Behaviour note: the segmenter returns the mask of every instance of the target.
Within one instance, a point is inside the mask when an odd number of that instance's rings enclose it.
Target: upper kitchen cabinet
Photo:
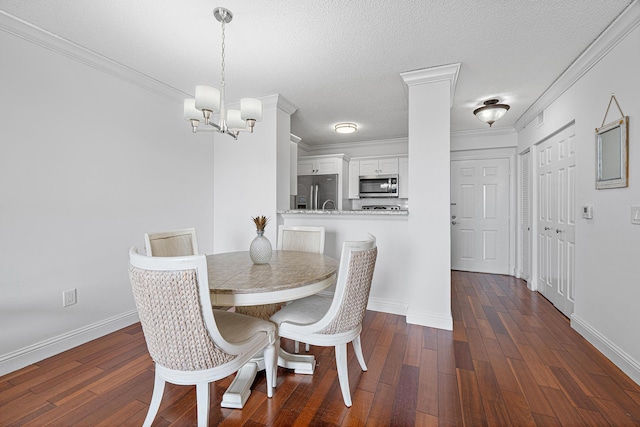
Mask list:
[[[399,174],[399,166],[398,157],[390,157],[386,158],[378,158],[359,160],[359,176],[371,176],[395,174]]]
[[[332,156],[314,156],[300,157],[298,160],[298,168],[297,175],[313,175],[334,174],[342,173],[342,166],[345,158],[341,155],[339,156],[330,155]]]

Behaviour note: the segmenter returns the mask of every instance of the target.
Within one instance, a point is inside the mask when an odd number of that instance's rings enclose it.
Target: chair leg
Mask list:
[[[363,371],[367,371],[367,366],[366,366],[362,351],[360,335],[358,335],[352,342],[354,350],[354,352],[359,363]]]
[[[352,402],[350,392],[348,375],[347,354],[347,343],[335,345],[336,361],[337,369],[338,373],[338,377],[344,402],[347,407],[352,407]]]
[[[267,395],[270,399],[273,395],[273,390],[276,384],[277,376],[277,363],[279,351],[279,338],[277,338],[275,344],[271,344],[264,348],[263,354],[265,366],[265,370],[267,386]]]
[[[299,341],[295,340],[294,343],[294,350],[295,354],[298,354],[299,352]]]
[[[309,343],[305,343],[305,351],[308,352],[310,351],[310,345]]]
[[[198,427],[207,427],[209,419],[209,407],[210,403],[209,394],[209,383],[207,382],[196,384],[197,406],[197,419]]]
[[[165,381],[156,370],[154,382],[154,387],[152,397],[148,411],[145,419],[143,423],[143,427],[150,427],[152,424],[159,409],[163,394],[165,385]]]

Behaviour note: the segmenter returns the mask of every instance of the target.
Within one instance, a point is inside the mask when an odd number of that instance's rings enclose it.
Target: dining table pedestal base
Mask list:
[[[236,374],[234,379],[224,394],[220,405],[225,408],[242,409],[251,393],[251,386],[253,383],[260,365],[259,360],[253,360],[245,364]],[[262,358],[262,364],[262,369],[264,369],[264,362]]]
[[[285,351],[281,350],[278,359],[278,366],[289,369],[293,369],[296,374],[307,374],[312,375],[315,369],[316,363],[315,357],[312,355],[306,355],[292,354]]]
[[[255,357],[238,371],[232,382],[223,395],[221,403],[221,407],[236,409],[242,409],[244,405],[251,393],[251,386],[255,379],[257,372],[265,369],[264,357]],[[312,375],[315,369],[316,361],[314,355],[304,355],[292,354],[280,349],[278,357],[278,366],[287,369],[293,369],[296,374],[307,374]]]

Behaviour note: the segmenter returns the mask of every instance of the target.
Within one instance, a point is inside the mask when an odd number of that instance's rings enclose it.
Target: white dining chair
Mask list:
[[[278,231],[277,250],[284,250],[310,252],[323,254],[325,243],[325,228],[320,226],[294,226],[280,225]],[[295,341],[294,346],[294,352],[299,354],[299,341]],[[305,343],[305,349],[308,353],[310,349],[309,343]]]
[[[325,228],[317,226],[294,226],[280,225],[278,231],[278,239],[276,249],[281,250],[304,251],[302,252],[324,253],[325,239]]]
[[[163,232],[145,233],[145,246],[147,255],[161,257],[198,255],[198,248],[195,228],[183,229]]]
[[[275,325],[268,321],[227,311],[211,309],[207,264],[205,255],[178,257],[151,257],[140,255],[133,246],[130,250],[129,273],[133,294],[149,353],[155,364],[155,380],[150,406],[143,425],[150,427],[158,411],[166,382],[181,385],[195,385],[198,426],[207,426],[209,415],[209,383],[226,377],[236,372],[258,353],[263,352],[265,366],[268,397],[272,397],[276,379],[279,344]]]
[[[377,256],[376,238],[370,234],[366,241],[348,241],[343,244],[335,292],[333,298],[315,295],[294,301],[271,316],[270,320],[278,325],[278,333],[281,337],[321,346],[335,346],[335,355],[339,381],[345,406],[352,406],[348,377],[347,360],[347,343],[351,341],[357,359],[363,371],[367,370],[361,346],[360,334],[366,309]]]

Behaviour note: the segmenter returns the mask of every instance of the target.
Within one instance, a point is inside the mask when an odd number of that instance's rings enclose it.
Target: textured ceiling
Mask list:
[[[407,137],[407,95],[399,73],[453,63],[461,63],[452,113],[451,131],[484,129],[488,126],[477,120],[471,112],[485,100],[494,97],[511,105],[511,111],[493,127],[510,127],[585,49],[601,34],[633,0],[315,0],[215,0],[0,0],[1,10],[191,95],[196,84],[220,85],[220,26],[211,13],[215,6],[224,6],[235,14],[226,31],[226,64],[227,98],[232,101],[244,97],[257,97],[280,93],[300,108],[292,117],[292,132],[310,145]],[[359,131],[349,135],[336,134],[331,128],[338,121],[350,121],[359,124]],[[183,120],[180,110],[176,119]]]

